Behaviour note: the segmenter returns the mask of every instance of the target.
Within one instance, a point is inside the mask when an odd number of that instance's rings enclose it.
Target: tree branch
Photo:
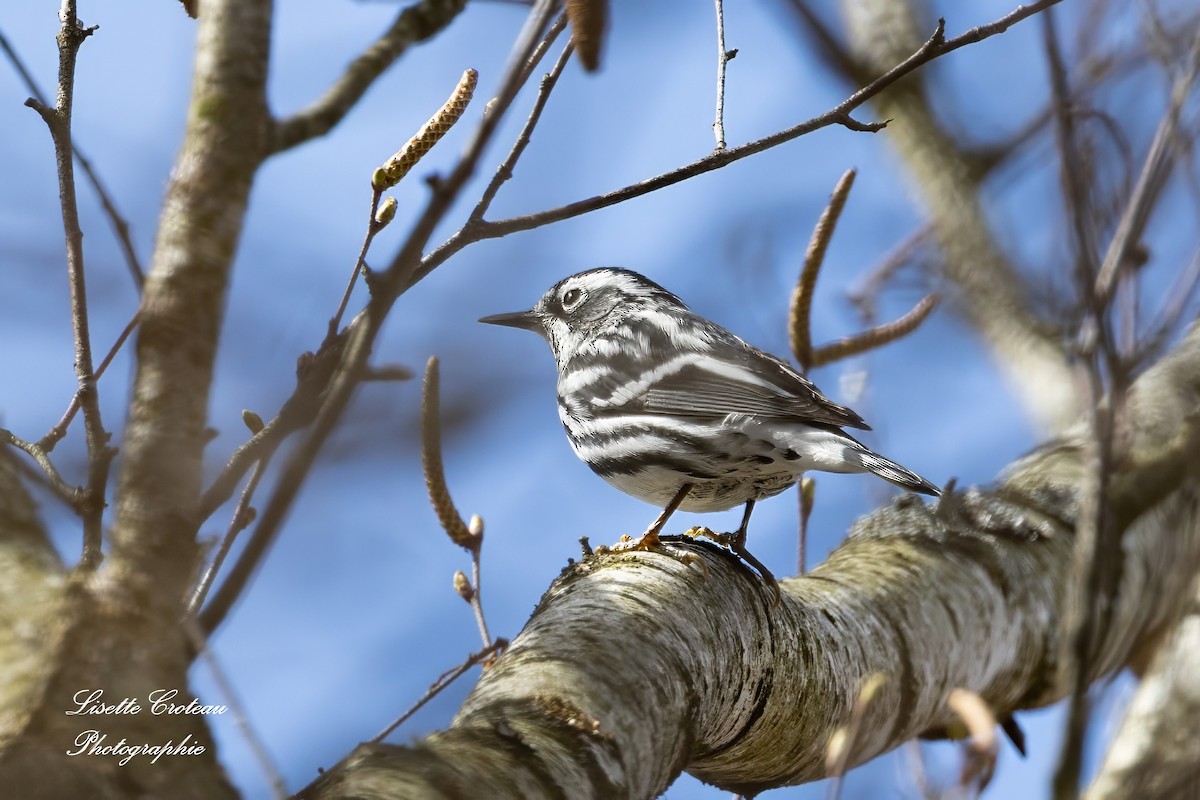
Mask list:
[[[520,231],[529,230],[623,202],[722,167],[830,125],[846,124],[850,113],[926,63],[968,44],[1003,32],[1012,25],[1062,0],[1042,0],[1017,9],[999,20],[970,30],[960,36],[948,40],[944,38],[944,23],[940,22],[930,38],[906,58],[831,110],[798,125],[740,146],[718,151],[674,170],[611,192],[532,214],[494,221],[484,221],[473,230],[472,241],[497,237]],[[427,260],[418,276],[422,276],[450,255],[439,248]],[[468,242],[456,242],[455,252]]]
[[[810,574],[783,582],[785,601],[776,609],[751,572],[726,553],[699,543],[672,543],[703,560],[707,575],[663,554],[591,555],[552,584],[525,628],[471,692],[451,727],[408,747],[363,746],[301,793],[299,797],[428,798],[452,796],[458,786],[497,796],[650,797],[661,793],[683,768],[699,779],[745,795],[825,776],[826,741],[849,719],[858,689],[875,672],[889,677],[865,712],[853,762],[857,764],[930,729],[945,728],[955,718],[946,701],[953,689],[968,689],[1000,716],[1053,702],[1069,691],[1058,661],[1058,622],[1072,556],[1086,429],[1081,427],[1012,465],[997,491],[950,493],[935,507],[908,496],[858,522],[843,545]],[[1126,568],[1109,602],[1115,612],[1103,634],[1089,675],[1091,681],[1128,663],[1141,641],[1179,613],[1200,561],[1200,468],[1193,455],[1200,442],[1200,328],[1197,323],[1179,348],[1140,379],[1129,396],[1130,447],[1113,480],[1110,509],[1124,532]]]
[[[131,239],[129,224],[119,210],[90,161],[72,140],[71,148],[75,158],[100,200],[103,209],[111,224],[125,258],[130,274],[139,290],[144,282],[144,272]],[[0,31],[0,50],[4,51],[34,100],[43,106],[48,104],[38,85],[2,31]]]
[[[1124,800],[1128,798],[1157,798],[1197,796],[1200,786],[1200,760],[1196,760],[1194,746],[1200,739],[1200,592],[1195,592],[1189,609],[1155,657],[1134,698],[1093,783],[1084,796],[1086,800]],[[1193,517],[1192,527],[1200,523]]]
[[[448,26],[465,6],[467,0],[423,0],[402,10],[389,28],[363,53],[356,58],[334,85],[314,103],[292,116],[276,121],[271,127],[269,152],[275,154],[326,134],[341,121],[383,72],[413,44],[429,39]]]

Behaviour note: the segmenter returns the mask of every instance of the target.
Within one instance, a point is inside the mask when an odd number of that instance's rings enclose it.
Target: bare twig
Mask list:
[[[508,643],[507,639],[498,639],[481,650],[468,656],[463,663],[441,675],[418,701],[372,739],[373,744],[380,742],[412,716],[431,700],[474,665],[484,662],[499,651],[507,647]]]
[[[915,307],[898,319],[852,336],[844,338],[817,348],[810,357],[811,367],[820,367],[882,346],[903,337],[917,328],[932,312],[937,306],[939,299],[937,295],[931,294],[922,298]]]
[[[453,237],[424,259],[413,280],[419,280],[467,244],[484,239],[500,237],[515,232],[529,230],[633,199],[716,169],[825,127],[846,122],[848,114],[926,63],[961,47],[978,42],[1005,31],[1014,24],[1056,4],[1062,0],[1041,0],[1020,7],[1000,19],[972,29],[950,40],[944,37],[944,22],[940,21],[932,36],[910,56],[827,112],[790,128],[737,147],[715,152],[684,166],[611,192],[532,214],[482,223],[473,228],[470,237]]]
[[[1075,118],[1078,113],[1074,108],[1066,69],[1059,46],[1054,24],[1053,10],[1049,10],[1042,17],[1043,36],[1054,99],[1053,108],[1056,120],[1055,129],[1064,194],[1073,229],[1077,260],[1076,269],[1078,280],[1094,281],[1098,265],[1095,220],[1088,187],[1091,182],[1083,160],[1075,126]]]
[[[713,128],[716,140],[716,150],[720,151],[726,149],[726,143],[724,125],[724,107],[726,68],[728,63],[736,54],[736,50],[726,51],[724,25],[723,0],[714,0],[716,17],[717,50],[718,48],[716,87],[715,118]]]
[[[829,202],[819,218],[810,239],[800,276],[792,294],[789,312],[789,333],[793,355],[804,370],[808,370],[812,365],[812,348],[810,312],[817,279],[827,248],[842,212],[856,176],[856,170],[850,169],[843,174],[834,188]]]
[[[56,445],[66,434],[69,427],[80,407],[80,394],[77,390],[61,420],[37,443],[41,447],[48,453],[52,451]],[[95,371],[95,381],[99,380],[140,321],[141,313],[140,309],[133,315]]]
[[[96,568],[102,559],[102,521],[109,468],[115,452],[108,445],[109,434],[104,429],[95,383],[89,329],[81,231],[75,192],[73,154],[71,144],[71,123],[75,66],[78,51],[82,44],[97,28],[85,28],[77,18],[75,0],[63,0],[60,10],[58,95],[55,107],[50,108],[31,97],[25,104],[37,111],[47,125],[54,143],[58,173],[60,202],[66,239],[67,262],[78,395],[83,413],[88,454],[88,474],[85,493],[78,508],[83,520],[83,543],[80,567],[87,570]]]
[[[1094,295],[1104,303],[1112,296],[1121,265],[1128,260],[1133,249],[1137,246],[1171,168],[1176,150],[1176,136],[1183,107],[1190,95],[1200,69],[1200,33],[1191,43],[1184,67],[1174,81],[1167,109],[1157,129],[1133,193],[1127,205],[1095,280]]]
[[[342,318],[346,309],[360,273],[366,270],[366,255],[376,235],[384,226],[379,223],[377,219],[383,189],[373,186],[366,232],[346,286],[336,311],[327,324],[326,341],[330,340],[337,335],[340,328]]]
[[[844,78],[856,84],[865,79],[866,68],[817,13],[810,6],[805,0],[792,0],[787,6],[793,10],[820,50],[820,63],[830,66]]]
[[[870,704],[878,692],[888,682],[885,674],[876,672],[867,678],[859,692],[847,724],[836,731],[831,737],[827,746],[826,761],[826,772],[832,777],[826,797],[832,800],[837,800],[841,795],[842,777],[854,756],[863,719]]]
[[[244,738],[271,788],[273,796],[278,800],[285,800],[289,796],[284,780],[263,742],[250,725],[248,716],[224,670],[207,645],[203,634],[193,617],[187,616],[182,620],[182,626],[192,646],[204,661],[226,705],[231,712],[233,720]]]
[[[464,228],[470,228],[482,220],[499,190],[513,175],[514,168],[531,140],[532,132],[538,123],[548,100],[573,50],[573,45],[568,43],[551,69],[541,80],[537,96],[524,125],[508,154],[490,181],[470,215]],[[532,61],[540,58],[566,26],[566,16],[559,18],[548,31],[546,37],[531,57]]]
[[[1093,646],[1098,628],[1104,625],[1096,608],[1105,588],[1105,564],[1112,566],[1121,556],[1110,547],[1112,525],[1106,514],[1109,477],[1111,473],[1114,423],[1111,407],[1104,404],[1104,386],[1096,353],[1084,351],[1079,368],[1089,390],[1088,417],[1089,434],[1082,461],[1084,469],[1080,488],[1079,511],[1075,528],[1074,554],[1061,627],[1059,662],[1071,691],[1063,740],[1052,784],[1054,800],[1068,800],[1077,797],[1083,757],[1083,740],[1090,712],[1088,693]]]
[[[481,555],[483,539],[483,526],[482,519],[476,515],[472,517],[469,529],[474,536],[477,545],[472,549],[473,596],[471,604],[483,643],[486,647],[492,640],[487,624],[482,603],[481,584]]]
[[[450,24],[465,5],[465,0],[422,0],[403,9],[389,28],[368,48],[350,64],[343,75],[316,101],[293,116],[276,121],[271,134],[270,152],[277,153],[327,133],[344,118],[380,75],[413,44],[429,39]]]
[[[1173,84],[1171,97],[1138,181],[1099,268],[1099,275],[1080,277],[1078,291],[1086,312],[1079,334],[1080,374],[1089,394],[1089,435],[1086,446],[1071,578],[1062,624],[1060,662],[1071,690],[1063,741],[1053,782],[1054,798],[1068,798],[1077,795],[1083,755],[1083,739],[1089,716],[1088,686],[1091,676],[1094,644],[1110,610],[1106,601],[1121,567],[1120,547],[1108,502],[1109,484],[1116,446],[1114,441],[1129,373],[1109,335],[1109,309],[1118,278],[1126,268],[1129,254],[1139,240],[1169,169],[1179,113],[1200,68],[1200,34],[1192,40],[1185,66]]]
[[[252,437],[236,449],[222,471],[202,495],[196,511],[196,525],[205,520],[230,498],[244,475],[266,453],[276,448],[287,435],[311,423],[343,351],[347,335],[343,333],[333,340],[324,342],[315,354],[306,352],[297,361],[296,373],[297,387],[275,417],[253,433]]]
[[[475,545],[471,548],[473,581],[460,571],[454,574],[454,586],[459,595],[472,607],[483,644],[486,648],[492,641],[486,622],[481,595],[481,551],[483,539],[483,521],[478,515],[474,515],[469,524],[469,529],[475,541]]]
[[[6,429],[0,427],[0,440],[28,454],[40,467],[49,487],[55,494],[72,508],[78,511],[83,501],[84,490],[79,487],[73,487],[66,482],[51,461],[47,452],[37,443],[28,442],[18,437]]]
[[[800,480],[798,485],[799,501],[799,534],[797,558],[797,573],[803,575],[806,571],[807,556],[806,552],[808,523],[815,503],[815,480],[809,477],[805,477]]]
[[[919,250],[930,241],[933,233],[933,226],[927,223],[892,249],[878,265],[872,269],[861,282],[847,292],[848,299],[857,307],[862,318],[869,324],[874,324],[877,319],[876,302],[883,288],[897,271],[911,261]]]
[[[1148,358],[1165,344],[1168,338],[1177,327],[1200,282],[1200,250],[1196,250],[1188,264],[1178,275],[1160,304],[1160,309],[1151,328],[1133,361],[1136,362]]]
[[[201,609],[214,582],[239,533],[253,522],[255,514],[250,504],[254,494],[268,467],[275,450],[269,447],[259,458],[236,506],[227,529],[216,552],[192,591],[184,614],[190,619],[194,619]]]
[[[133,245],[128,222],[118,210],[115,203],[90,161],[72,140],[71,148],[78,163],[100,200],[103,210],[108,218],[121,248],[131,276],[139,290],[144,282],[144,271]],[[0,31],[0,50],[4,51],[32,97],[43,106],[47,106],[47,101],[36,82],[2,31]]]

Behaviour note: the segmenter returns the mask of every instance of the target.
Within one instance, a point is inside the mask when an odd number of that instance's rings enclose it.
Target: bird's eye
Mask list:
[[[562,297],[562,305],[565,310],[568,310],[579,303],[582,297],[582,291],[577,288],[573,288],[566,291]]]

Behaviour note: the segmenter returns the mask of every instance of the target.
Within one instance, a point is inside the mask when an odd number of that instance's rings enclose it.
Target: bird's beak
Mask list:
[[[543,326],[538,316],[532,311],[524,311],[492,315],[481,318],[478,322],[524,329],[539,333],[543,333]]]

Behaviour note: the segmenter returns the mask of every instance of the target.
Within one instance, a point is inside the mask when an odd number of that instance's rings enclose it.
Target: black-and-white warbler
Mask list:
[[[643,276],[625,269],[599,268],[573,275],[557,283],[528,311],[488,316],[479,321],[536,331],[547,339],[558,365],[558,412],[575,453],[612,486],[664,509],[642,538],[641,549],[656,546],[661,529],[675,509],[702,512],[726,510],[745,503],[740,529],[723,540],[773,583],[770,573],[744,549],[746,529],[755,501],[781,493],[809,470],[843,473],[871,472],[905,489],[938,496],[937,487],[904,467],[871,451],[840,428],[870,429],[857,413],[824,397],[810,381],[786,363],[750,345],[722,327],[691,312],[679,298]]]

